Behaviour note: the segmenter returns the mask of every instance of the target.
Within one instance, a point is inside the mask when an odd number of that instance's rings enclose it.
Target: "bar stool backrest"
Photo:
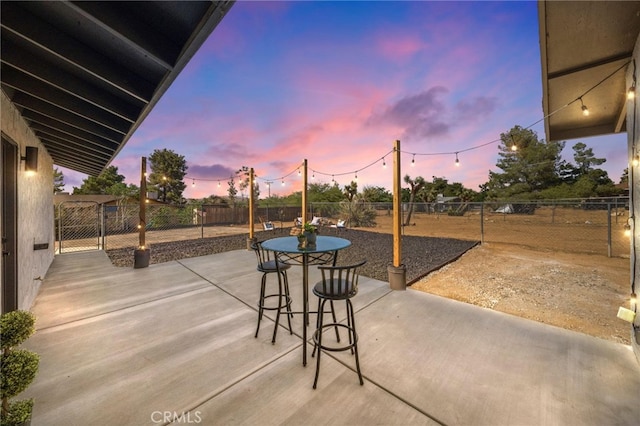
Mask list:
[[[258,270],[262,271],[267,270],[275,270],[277,266],[272,252],[263,248],[261,242],[254,242],[251,246],[255,253],[257,258],[258,266],[257,264]]]
[[[334,299],[347,299],[356,295],[358,291],[358,285],[359,275],[358,268],[365,264],[367,260],[364,260],[355,264],[343,266],[320,266],[317,268],[321,271],[322,277],[322,286],[316,286],[316,291],[322,293],[323,297]]]

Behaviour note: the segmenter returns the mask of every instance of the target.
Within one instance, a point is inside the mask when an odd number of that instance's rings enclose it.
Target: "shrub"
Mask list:
[[[39,364],[39,355],[25,349],[15,349],[35,332],[35,318],[31,312],[18,310],[3,314],[0,318],[0,339],[2,351],[0,370],[0,395],[2,399],[1,426],[10,426],[19,425],[29,420],[31,416],[33,404],[33,399],[15,401],[9,400],[25,390],[33,381],[38,370]]]
[[[371,207],[369,203],[366,203],[358,199],[351,201],[344,201],[340,203],[340,214],[342,218],[346,220],[350,227],[374,227],[376,224],[376,218],[377,214],[375,210]]]

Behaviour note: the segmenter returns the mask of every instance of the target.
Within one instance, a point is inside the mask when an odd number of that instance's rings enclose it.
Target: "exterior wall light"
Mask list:
[[[37,173],[38,157],[38,147],[26,146],[25,156],[21,157],[21,161],[25,161],[25,172]]]

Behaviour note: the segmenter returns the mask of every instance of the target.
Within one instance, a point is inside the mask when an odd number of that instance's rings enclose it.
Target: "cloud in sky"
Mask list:
[[[358,185],[392,186],[391,168],[382,169],[383,157],[390,165],[390,153],[395,139],[401,139],[404,174],[445,177],[475,190],[488,179],[488,171],[495,168],[498,149],[495,143],[467,152],[468,148],[488,144],[515,125],[528,126],[542,119],[540,61],[536,2],[256,2],[240,1],[235,4],[112,163],[130,183],[139,184],[140,156],[148,156],[156,149],[166,148],[186,157],[188,166],[185,196],[195,198],[226,194],[226,179],[241,166],[255,167],[263,194],[267,194],[265,182],[285,180],[286,186],[272,185],[271,193],[283,195],[300,186],[296,169],[306,157],[318,181],[330,182],[332,177],[344,186],[358,175]],[[626,146],[619,136],[585,139],[596,155],[609,159],[603,166],[616,181],[626,166]],[[79,186],[83,175],[64,170],[66,183]],[[460,152],[461,167],[455,167],[453,152]],[[544,139],[543,122],[532,128]],[[568,142],[564,153],[570,157],[573,141]],[[409,166],[415,153],[416,167]]]

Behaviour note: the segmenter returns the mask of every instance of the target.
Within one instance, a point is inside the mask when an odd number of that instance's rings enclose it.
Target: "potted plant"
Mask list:
[[[318,231],[317,232],[317,227],[308,222],[306,222],[303,226],[303,233],[305,236],[308,244],[311,245],[315,245],[316,243],[316,238]]]
[[[25,349],[15,349],[35,332],[35,318],[32,312],[17,310],[3,314],[0,318],[0,343],[2,352],[1,357],[1,373],[0,386],[2,403],[1,414],[1,426],[30,425],[33,403],[33,399],[9,401],[26,389],[34,379],[39,367],[39,356],[35,353]]]

